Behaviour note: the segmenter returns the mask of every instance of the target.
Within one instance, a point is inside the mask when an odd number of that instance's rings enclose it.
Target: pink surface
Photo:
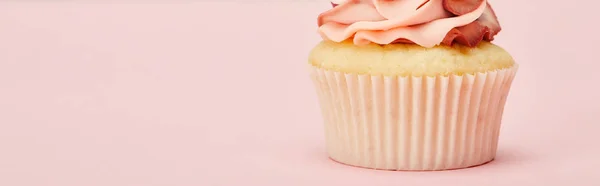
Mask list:
[[[70,186],[239,185],[467,185],[600,185],[599,135],[600,91],[596,86],[599,78],[597,52],[600,28],[594,25],[599,3],[590,0],[580,2],[496,0],[492,2],[504,29],[495,42],[511,52],[521,65],[506,106],[497,160],[481,167],[445,172],[388,172],[355,168],[336,163],[326,158],[322,122],[315,92],[305,65],[308,50],[320,40],[316,30],[316,16],[331,6],[323,1],[199,1],[150,1],[145,3],[138,1],[102,3],[92,0],[76,2],[1,2],[0,10],[0,186]]]

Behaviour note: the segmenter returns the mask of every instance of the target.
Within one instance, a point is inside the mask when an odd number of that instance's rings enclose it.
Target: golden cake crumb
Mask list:
[[[395,76],[407,76],[411,75],[416,76],[430,76],[454,74],[459,75],[490,71],[512,67],[515,63],[510,54],[500,47],[488,42],[481,42],[477,47],[471,48],[462,45],[446,46],[438,46],[431,48],[426,48],[413,44],[395,44],[385,45],[371,44],[363,46],[354,45],[351,41],[346,41],[339,43],[328,41],[321,41],[311,52],[309,58],[309,63],[314,66],[330,70],[348,73]]]

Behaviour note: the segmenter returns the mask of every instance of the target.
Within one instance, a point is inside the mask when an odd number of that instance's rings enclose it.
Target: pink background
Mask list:
[[[325,0],[183,1],[88,1],[23,1],[5,1],[0,3],[0,186],[86,186],[289,185],[458,185],[462,186],[503,185],[600,185],[599,134],[600,98],[597,47],[600,42],[597,2],[592,0],[564,1],[530,0],[492,0],[504,29],[495,42],[510,51],[521,65],[506,110],[497,160],[481,167],[446,172],[385,172],[349,167],[330,161],[325,154],[322,122],[315,94],[306,69],[307,52],[320,40],[315,31],[317,14],[329,8]]]

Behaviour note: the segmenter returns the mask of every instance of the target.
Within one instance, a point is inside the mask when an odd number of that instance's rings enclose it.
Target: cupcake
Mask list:
[[[310,52],[309,61],[311,77],[315,85],[324,121],[327,153],[331,159],[347,165],[384,170],[442,170],[466,168],[487,163],[495,158],[504,106],[518,66],[508,52],[491,42],[501,29],[495,13],[487,0],[344,0],[332,2],[333,8],[318,16],[318,32],[324,39]]]

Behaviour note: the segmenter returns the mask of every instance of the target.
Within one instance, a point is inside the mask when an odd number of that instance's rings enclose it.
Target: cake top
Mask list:
[[[494,12],[487,0],[332,0],[333,8],[319,15],[318,19],[319,33],[325,40],[340,42],[351,39],[355,45],[362,45],[373,43],[381,44],[402,43],[412,43],[429,48],[441,44],[450,46],[456,43],[470,47],[475,47],[482,41],[492,41],[501,29],[500,25]]]

